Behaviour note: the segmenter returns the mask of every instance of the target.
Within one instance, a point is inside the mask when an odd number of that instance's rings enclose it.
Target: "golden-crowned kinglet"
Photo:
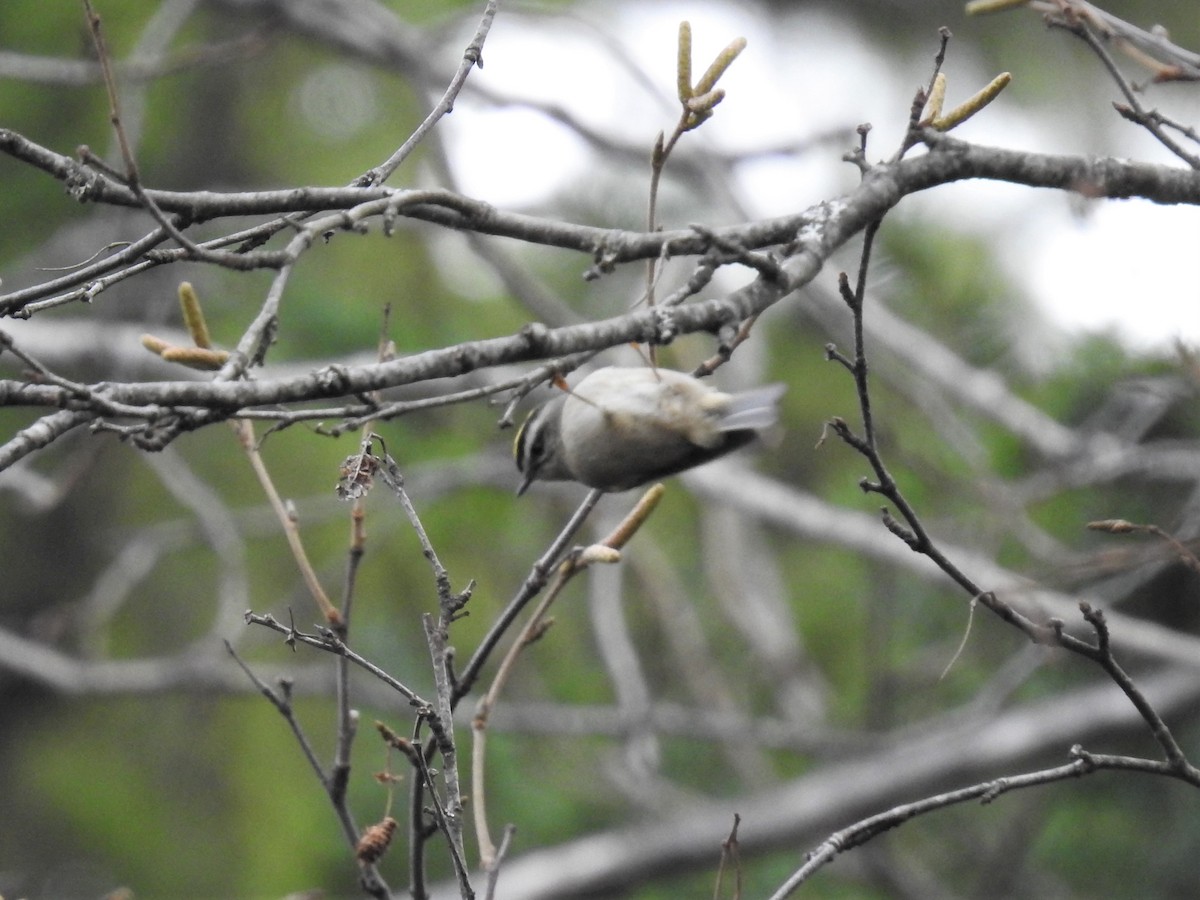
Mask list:
[[[687,374],[667,369],[606,367],[589,374],[573,390],[538,407],[526,419],[514,441],[514,459],[524,477],[517,493],[522,495],[534,480],[571,480],[606,491],[622,491],[702,464],[751,442],[757,431],[776,424],[777,404],[785,386],[776,384],[737,394],[724,393]]]

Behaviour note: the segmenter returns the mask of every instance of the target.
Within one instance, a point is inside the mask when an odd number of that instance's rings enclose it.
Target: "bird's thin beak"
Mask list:
[[[517,489],[516,493],[517,497],[523,495],[535,479],[536,473],[532,471],[524,475],[521,483]]]

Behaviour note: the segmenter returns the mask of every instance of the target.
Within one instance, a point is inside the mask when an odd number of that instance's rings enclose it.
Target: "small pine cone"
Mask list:
[[[375,863],[386,853],[396,830],[398,823],[393,817],[387,816],[380,822],[369,827],[363,832],[356,849],[356,857],[360,863],[368,865]]]

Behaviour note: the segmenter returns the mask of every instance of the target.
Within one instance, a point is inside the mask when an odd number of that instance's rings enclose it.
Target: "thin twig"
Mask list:
[[[329,625],[339,627],[343,624],[341,614],[326,594],[307,555],[299,533],[298,516],[281,497],[259,451],[252,425],[244,420],[239,420],[233,423],[234,432],[283,530],[295,562],[312,597]]]
[[[464,897],[471,896],[470,874],[466,865],[463,838],[463,814],[464,806],[458,770],[458,756],[452,728],[448,727],[443,731],[435,733],[436,745],[442,760],[441,775],[445,790],[445,802],[437,795],[436,786],[432,780],[428,781],[429,792],[437,810],[439,822],[449,843],[456,876]],[[436,621],[426,613],[422,619],[434,674],[437,709],[441,722],[451,725],[453,684],[450,676],[449,651],[443,619]]]
[[[135,157],[122,122],[118,93],[100,17],[93,8],[90,0],[83,0],[84,6],[110,105],[110,121],[114,129],[125,168],[124,180],[153,218],[192,258],[209,262],[237,270],[247,271],[259,267],[261,258],[252,258],[219,250],[208,250],[191,241],[163,211],[143,187]]]
[[[345,656],[348,660],[373,676],[406,698],[410,706],[415,708],[423,715],[430,716],[435,715],[433,706],[413,690],[364,657],[352,650],[331,631],[325,631],[319,635],[312,635],[284,625],[268,614],[264,615],[249,612],[244,616],[247,623],[264,626],[285,635],[289,643],[302,643],[312,647]]]
[[[336,767],[332,773],[326,773],[318,758],[315,750],[295,715],[291,699],[291,687],[289,681],[281,681],[278,693],[265,684],[234,649],[229,642],[225,641],[226,649],[249,679],[284,718],[292,732],[303,754],[330,800],[349,846],[353,848],[357,846],[360,838],[358,827],[347,803],[344,780]],[[361,867],[360,876],[364,891],[381,900],[390,896],[389,888],[373,864],[368,864]]]
[[[1188,151],[1166,132],[1160,119],[1154,114],[1144,108],[1134,87],[1123,74],[1102,40],[1096,34],[1087,18],[1074,18],[1068,19],[1053,17],[1048,21],[1081,39],[1100,61],[1125,98],[1126,106],[1115,105],[1117,110],[1123,117],[1140,125],[1153,135],[1165,148],[1193,169],[1200,169],[1200,156]]]
[[[355,183],[362,186],[376,186],[384,183],[414,150],[440,120],[452,111],[455,102],[472,70],[476,67],[483,68],[482,50],[498,8],[498,0],[488,0],[474,35],[464,51],[462,61],[438,103],[404,143],[383,163],[363,175]]]
[[[478,703],[472,724],[474,738],[472,768],[472,791],[477,840],[483,868],[488,872],[497,864],[498,852],[490,836],[486,810],[485,767],[486,735],[489,719],[521,653],[544,635],[550,623],[545,617],[548,610],[573,577],[595,562],[613,563],[619,560],[621,548],[635,535],[661,500],[664,490],[661,484],[654,484],[645,492],[634,507],[602,541],[589,547],[576,547],[558,566],[554,579],[505,654],[487,690]]]
[[[495,647],[525,607],[545,585],[553,566],[562,555],[603,494],[599,491],[594,490],[589,492],[575,512],[539,559],[533,565],[530,572],[513,598],[493,623],[458,678],[454,699],[456,704],[470,691]]]
[[[454,829],[461,829],[460,823],[451,821],[451,812],[446,809],[436,788],[435,776],[427,764],[425,749],[418,742],[414,742],[415,756],[424,785],[429,789],[426,793],[433,808],[433,816],[435,821],[446,836],[451,854],[453,866],[464,898],[473,897],[473,892],[470,886],[468,868],[463,853],[460,833],[457,841],[454,836]]]
[[[843,852],[863,844],[880,834],[901,825],[917,816],[973,800],[987,803],[1010,791],[1042,786],[1075,778],[1103,769],[1117,769],[1178,778],[1181,774],[1161,762],[1125,757],[1113,757],[1089,754],[1074,746],[1071,751],[1072,761],[1064,765],[996,779],[898,806],[860,821],[827,837],[821,845],[807,854],[806,862],[791,875],[771,896],[770,900],[782,900],[792,894],[817,871]]]

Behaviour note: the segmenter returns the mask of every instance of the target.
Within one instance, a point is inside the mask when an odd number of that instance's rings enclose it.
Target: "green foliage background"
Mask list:
[[[354,896],[357,879],[331,812],[279,716],[261,698],[196,692],[124,697],[65,696],[0,673],[0,895],[84,898],[127,884],[139,898],[273,897],[319,885],[331,896]],[[0,507],[0,624],[93,658],[162,656],[208,639],[220,575],[193,517],[131,448],[103,439],[53,449],[35,467],[57,478],[82,471],[71,497],[44,514]],[[149,83],[140,160],[146,182],[157,187],[242,189],[345,182],[388,155],[419,119],[411,88],[397,74],[356,63],[309,39],[271,32],[253,53],[228,64],[187,69]],[[804,897],[889,897],[869,875],[871,857],[913,853],[960,896],[1002,896],[987,879],[1000,860],[1042,872],[1061,897],[1180,896],[1194,886],[1194,848],[1200,844],[1195,797],[1174,784],[1108,775],[979,808],[955,810],[907,826],[866,853],[867,866],[836,867]],[[936,680],[965,627],[963,598],[839,548],[773,535],[795,615],[815,669],[831,688],[831,717],[840,727],[876,733],[966,702],[1024,642],[988,617],[977,618],[967,652],[948,679]],[[565,518],[568,500],[514,502],[495,410],[478,403],[401,419],[380,429],[409,478],[429,535],[459,588],[474,577],[479,589],[453,638],[465,657]],[[505,296],[463,297],[444,279],[427,230],[413,228],[390,237],[340,238],[306,258],[290,290],[275,362],[374,351],[386,303],[393,305],[393,337],[400,353],[518,329],[527,315]],[[998,368],[1037,405],[1071,424],[1083,421],[1115,382],[1173,373],[1172,359],[1131,358],[1104,335],[1076,343],[1035,378],[1007,352],[1022,311],[982,242],[910,221],[882,232],[887,264],[903,275],[888,304],[980,366]],[[606,787],[619,737],[556,737],[500,732],[491,740],[492,809],[519,823],[518,853],[636,817],[632,803]],[[760,458],[760,469],[851,509],[874,509],[857,487],[863,463],[832,441],[814,449],[827,418],[856,412],[850,380],[823,358],[824,334],[795,302],[775,311],[760,333],[770,350],[770,378],[788,382],[785,444]],[[355,624],[356,649],[426,694],[431,692],[419,614],[435,607],[432,576],[398,508],[373,500]],[[944,436],[925,426],[921,403],[892,385],[883,359],[876,398],[894,471],[928,522],[987,535],[995,513],[980,501],[979,473]],[[171,448],[228,504],[247,541],[253,608],[305,623],[316,618],[244,459],[227,430],[211,428]],[[349,523],[331,494],[339,461],[355,449],[355,436],[330,441],[299,426],[271,437],[263,451],[284,495],[297,500],[309,549],[328,586],[341,584]],[[50,179],[0,157],[5,225],[0,228],[0,268],[7,288],[44,277],[35,267],[69,264],[44,242],[81,218],[106,216],[113,229],[137,234],[145,220],[80,208]],[[268,277],[181,266],[109,291],[87,316],[178,326],[174,284],[188,278],[198,286],[217,342],[232,344],[255,309]],[[734,690],[752,712],[771,713],[771,677],[743,669],[701,571],[698,503],[674,487],[643,537],[697,606]],[[513,686],[520,699],[603,705],[613,699],[599,672],[579,585]],[[30,85],[0,81],[0,124],[67,155],[79,144],[111,147],[103,89]],[[1083,522],[1115,515],[1168,525],[1178,503],[1170,487],[1119,484],[1056,495],[1035,511],[1038,525],[1079,553],[1112,546],[1111,539],[1082,533]],[[341,140],[315,132],[296,114],[296,88],[316,70],[354,67],[387,112]],[[76,4],[8,0],[0,6],[0,41],[5,49],[75,58],[90,56],[82,15]],[[131,540],[163,541],[168,547],[128,604],[85,630],[78,614],[98,576]],[[743,790],[711,744],[678,737],[664,740],[664,772],[689,791],[731,797]],[[385,794],[368,776],[385,762],[366,725],[378,717],[404,730],[403,705],[364,704],[351,793],[361,822],[382,816]],[[1196,631],[1197,579],[1178,575],[1169,592],[1146,593],[1145,614]],[[994,29],[982,52],[1037,73],[1060,63],[1023,54],[1033,17]],[[149,5],[131,0],[98,2],[116,57],[127,52],[145,25]],[[1011,436],[986,426],[989,478],[1018,480],[1034,463]],[[570,304],[589,302],[577,273],[587,261],[533,253],[532,264]],[[802,846],[749,862],[744,896],[762,896],[795,868]],[[248,24],[225,9],[205,7],[181,36],[184,45],[241,35]],[[647,667],[653,672],[664,625],[640,602],[633,577],[628,609]],[[241,649],[254,664],[279,668],[314,662],[262,634],[241,634]],[[636,892],[638,898],[709,895],[712,871],[659,879]],[[1064,661],[1047,667],[1020,689],[1029,698],[1094,676]],[[474,4],[390,3],[405,20],[435,28]],[[331,748],[331,704],[312,696],[301,702],[302,719],[324,754]],[[820,760],[782,749],[768,754],[778,779],[809,771]],[[1159,431],[1194,441],[1198,424],[1193,402],[1165,419]],[[997,528],[997,554],[1013,569],[1038,562]],[[478,471],[478,478],[447,490],[431,487],[447,465]],[[0,429],[6,436],[31,420],[27,413],[4,409]],[[383,864],[393,886],[404,885],[404,860],[400,853]],[[438,163],[425,152],[399,173],[402,180]],[[839,4],[843,13],[878,22],[874,6]],[[708,346],[693,340],[679,348],[680,359],[699,358]],[[1195,719],[1180,734],[1195,748]],[[920,22],[920,41],[940,20]],[[450,874],[435,855],[434,874]]]

